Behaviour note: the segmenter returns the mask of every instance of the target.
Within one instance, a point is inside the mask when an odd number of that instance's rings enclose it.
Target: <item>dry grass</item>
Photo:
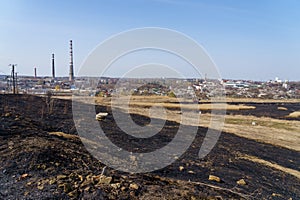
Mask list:
[[[226,102],[242,102],[247,103],[245,102],[250,103],[300,103],[300,99],[277,99],[279,100],[275,99],[267,99],[251,98],[226,98]]]
[[[294,127],[292,123],[288,121],[279,120],[275,120],[270,118],[254,118],[251,120],[249,120],[249,117],[243,116],[226,116],[225,123],[228,124],[234,124],[248,126],[252,125],[253,128],[252,122],[255,122],[256,126],[264,127],[269,128],[281,129],[291,131],[296,131],[297,129],[298,128]]]
[[[62,137],[68,139],[72,139],[75,140],[80,138],[76,135],[67,134],[62,132],[49,132],[49,135],[56,135],[54,136]]]
[[[234,134],[243,137],[287,148],[298,151],[300,151],[300,121],[296,121],[282,120],[265,117],[246,116],[238,115],[226,115],[225,122],[222,131]],[[208,127],[212,128],[212,120],[216,119],[210,114],[201,114],[199,119],[199,112],[193,112],[198,109],[211,109],[211,104],[207,103],[203,104],[183,104],[188,111],[190,107],[191,112],[188,112],[187,119],[182,120],[182,114],[177,111],[167,110],[167,114],[164,116],[160,113],[152,113],[150,117],[174,121],[186,125]],[[147,97],[133,96],[131,100],[131,105],[129,110],[125,110],[121,103],[120,108],[125,112],[147,116],[149,116],[149,107],[153,106],[155,102],[161,102],[161,105],[166,107],[173,108],[179,107],[178,103],[178,99],[158,96],[151,96]],[[107,107],[111,102],[111,98],[92,97],[88,98],[76,97],[76,100],[87,103],[99,104]],[[255,109],[252,107],[247,107],[242,104],[238,105],[233,105],[221,104],[227,106],[227,110],[232,109],[238,110],[243,109]],[[294,117],[299,116],[300,111],[289,114]],[[251,122],[256,122],[254,127]],[[263,99],[258,101],[263,102]]]
[[[212,104],[208,103],[204,104],[189,104],[169,103],[159,103],[159,102],[156,104],[167,108],[175,109],[200,110],[213,110],[211,109],[218,110],[243,110],[254,109],[257,107],[253,106],[247,106],[242,104],[238,105],[230,105],[223,103],[214,103]],[[144,107],[151,107],[157,103],[153,102],[130,102],[130,106],[137,107],[135,106]],[[121,104],[117,104],[121,106],[123,105]]]
[[[130,106],[133,107],[143,107],[145,108],[154,106],[155,104],[166,108],[175,109],[196,110],[213,110],[211,109],[218,110],[245,110],[254,109],[257,107],[253,106],[247,106],[243,104],[235,105],[231,105],[224,103],[206,103],[198,104],[194,103],[190,100],[181,99],[173,98],[162,96],[133,96],[130,100]],[[96,98],[96,103],[98,104],[107,105],[110,101],[110,99]],[[120,107],[124,107],[125,105],[125,97],[123,102],[122,100],[122,96],[118,102],[117,102],[116,106]]]
[[[287,116],[292,118],[296,118],[300,117],[300,111],[296,111],[291,113]]]
[[[299,179],[300,179],[300,172],[296,170],[284,167],[275,163],[272,163],[268,161],[261,159],[257,157],[245,154],[245,155],[238,156],[240,157],[238,158],[243,159],[247,160],[264,165],[268,167],[270,167],[274,169],[279,170],[283,172],[287,173],[296,177]]]
[[[278,107],[278,110],[287,111],[288,109],[284,107]]]

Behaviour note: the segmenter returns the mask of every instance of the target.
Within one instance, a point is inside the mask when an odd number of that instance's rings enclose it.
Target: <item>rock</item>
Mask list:
[[[56,183],[56,179],[54,178],[53,178],[49,180],[49,184],[52,185]]]
[[[44,189],[44,185],[39,185],[36,187],[40,190],[43,190]]]
[[[184,167],[183,166],[179,166],[179,170],[182,171],[183,171]]]
[[[81,183],[83,180],[83,176],[82,175],[78,175],[78,177]]]
[[[105,119],[108,114],[108,113],[103,112],[102,114],[101,112],[96,115],[96,120],[100,121],[104,119]]]
[[[135,183],[131,183],[129,187],[129,188],[133,190],[136,190],[140,187]]]
[[[110,177],[103,175],[99,175],[97,176],[93,176],[93,180],[96,182],[98,182],[98,184],[110,184],[111,180],[112,182],[112,177]]]
[[[136,156],[133,156],[131,155],[129,156],[131,161],[134,162],[136,161]]]
[[[46,169],[46,165],[44,164],[39,164],[38,166],[37,164],[37,169],[41,169],[45,170]]]
[[[30,174],[24,173],[26,174],[22,174],[19,179],[20,180],[27,178],[29,175]]]
[[[57,180],[66,179],[68,177],[65,175],[57,175]]]
[[[68,195],[69,197],[73,198],[77,198],[78,196],[78,191],[76,190],[74,190],[68,193]]]
[[[195,172],[191,170],[187,172],[190,174],[195,174]]]
[[[121,183],[115,183],[110,185],[115,189],[119,189],[121,185]]]
[[[34,183],[32,182],[27,182],[27,185],[30,186]]]
[[[237,181],[237,184],[240,185],[246,185],[246,181],[243,179],[241,179]]]
[[[5,116],[6,117],[10,117],[11,115],[11,113],[5,113],[4,117]]]
[[[10,141],[8,143],[8,147],[9,149],[13,149],[14,142]]]
[[[277,197],[282,197],[282,195],[277,193],[272,193],[272,196]]]
[[[217,182],[221,182],[221,179],[217,176],[213,175],[209,175],[209,176],[208,180]]]

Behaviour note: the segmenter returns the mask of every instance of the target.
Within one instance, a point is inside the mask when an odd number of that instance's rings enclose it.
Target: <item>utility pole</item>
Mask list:
[[[17,76],[18,72],[15,72],[15,85],[16,89],[15,87],[15,91],[18,95],[18,80]]]
[[[17,66],[17,64],[9,64],[9,66],[12,66],[12,72],[11,73],[13,85],[13,94],[16,94],[16,89],[15,74],[15,66]]]

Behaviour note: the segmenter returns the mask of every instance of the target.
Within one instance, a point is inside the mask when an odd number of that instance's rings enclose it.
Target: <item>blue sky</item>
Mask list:
[[[79,70],[80,66],[87,56],[98,44],[112,35],[132,28],[149,27],[162,27],[176,30],[189,36],[202,45],[217,65],[223,78],[263,80],[267,80],[277,78],[293,80],[300,80],[300,1],[296,0],[196,0],[105,0],[93,1],[89,0],[73,1],[66,0],[62,1],[54,0],[50,1],[26,0],[2,0],[0,4],[0,74],[8,74],[10,70],[8,63],[18,63],[17,70],[20,74],[33,75],[33,68],[37,66],[39,75],[51,75],[51,54],[55,52],[56,62],[56,72],[58,76],[68,75],[69,55],[69,40],[73,39],[75,72]]]

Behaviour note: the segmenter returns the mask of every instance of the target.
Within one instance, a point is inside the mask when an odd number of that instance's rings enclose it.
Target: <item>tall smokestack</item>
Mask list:
[[[72,44],[72,40],[70,40],[70,62],[69,77],[69,81],[73,81],[74,79],[73,63],[73,51]]]
[[[34,77],[37,78],[37,70],[35,66],[34,71]]]
[[[54,54],[52,54],[52,77],[54,80],[55,76],[55,65]]]

